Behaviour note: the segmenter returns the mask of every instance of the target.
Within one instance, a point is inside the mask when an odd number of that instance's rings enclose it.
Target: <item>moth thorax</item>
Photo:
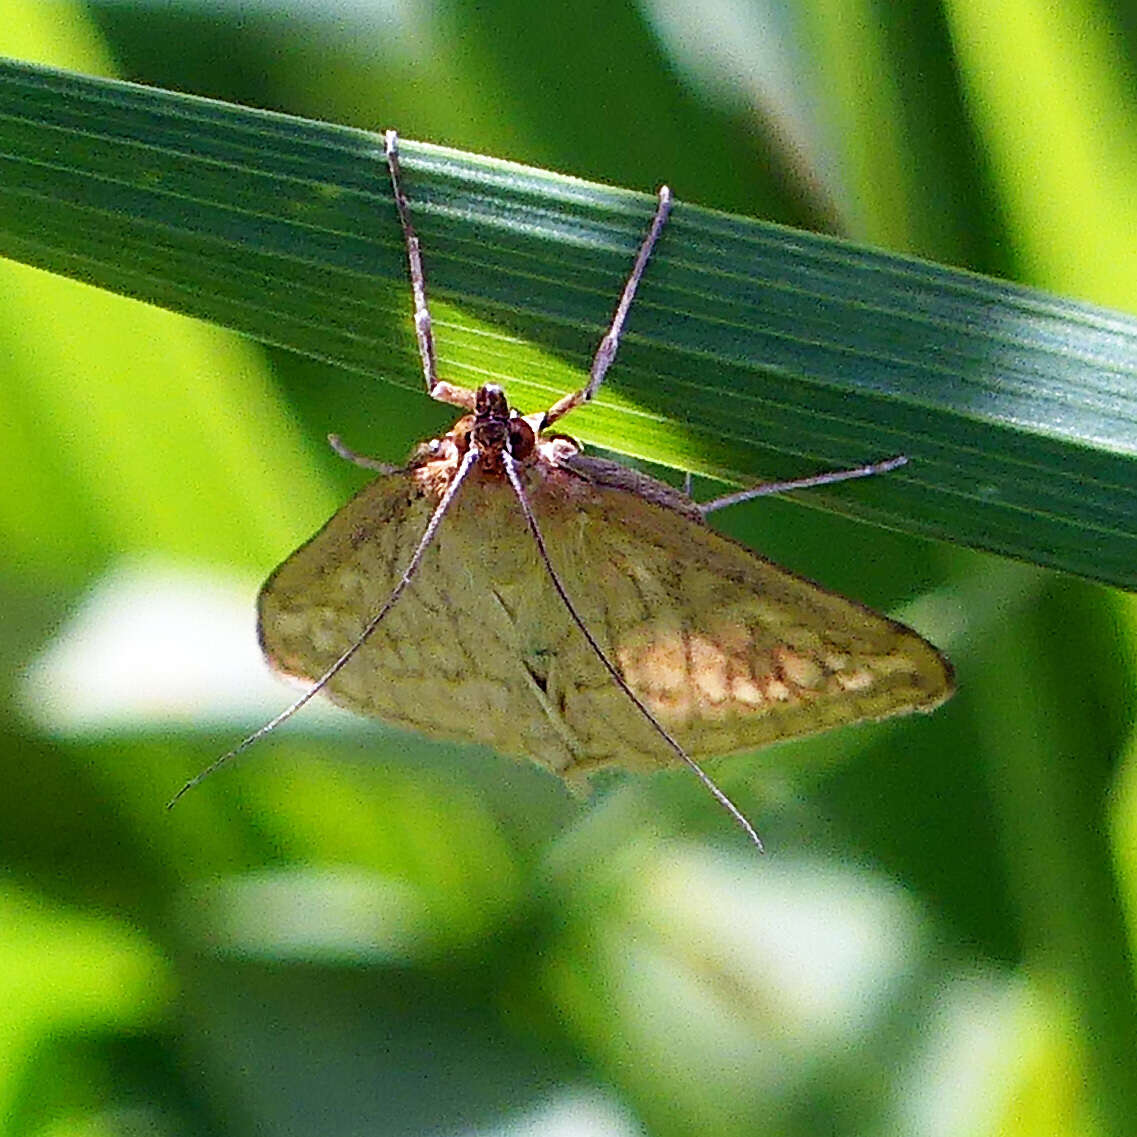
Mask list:
[[[482,461],[484,465],[492,465],[492,456],[500,454],[502,450],[506,448],[509,436],[509,425],[508,421],[493,419],[482,420],[478,418],[475,422],[471,432],[473,442],[482,455]]]
[[[475,445],[481,451],[483,468],[494,471],[500,464],[497,457],[504,449],[521,463],[530,456],[538,443],[530,425],[515,411],[505,418],[498,418],[495,414],[475,416],[471,434]]]

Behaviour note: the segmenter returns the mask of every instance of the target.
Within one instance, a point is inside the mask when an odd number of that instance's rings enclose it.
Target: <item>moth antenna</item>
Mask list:
[[[303,707],[331,681],[353,657],[373,633],[395,604],[414,576],[458,490],[478,457],[478,451],[471,446],[435,509],[404,572],[380,610],[369,620],[361,633],[340,657],[317,679],[313,685],[285,709],[229,751],[219,757],[184,785],[167,804],[167,809],[172,808],[187,792],[291,717]]]
[[[328,444],[336,455],[349,462],[362,468],[386,474],[401,473],[403,467],[386,463],[380,460],[359,454],[345,445],[337,433],[328,433],[327,438]]]
[[[909,460],[905,455],[897,455],[887,459],[853,468],[828,471],[805,477],[783,481],[762,483],[718,497],[704,503],[696,503],[702,515],[761,497],[778,495],[788,492],[816,487],[888,473],[907,464]]]
[[[518,475],[515,460],[507,451],[503,451],[502,457],[506,472],[519,503],[549,578],[566,609],[596,655],[617,685],[678,757],[699,779],[715,799],[733,818],[761,853],[765,851],[763,843],[751,823],[703,769],[679,744],[633,691],[603,650],[574,606],[550,560],[542,533],[526,496]]]

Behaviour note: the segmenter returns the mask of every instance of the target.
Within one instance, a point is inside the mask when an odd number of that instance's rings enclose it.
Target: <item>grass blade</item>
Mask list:
[[[570,427],[584,439],[618,451],[737,482],[809,472],[905,452],[912,461],[898,474],[807,499],[895,528],[994,551],[1131,588],[1137,586],[1137,320],[955,270],[685,204],[679,203],[644,284],[608,388]],[[6,61],[0,64],[0,254],[243,331],[251,336],[402,386],[419,387],[399,231],[386,180],[380,135]],[[577,382],[591,354],[653,206],[649,196],[405,141],[406,178],[436,303],[442,373],[455,382],[502,381],[528,411]]]

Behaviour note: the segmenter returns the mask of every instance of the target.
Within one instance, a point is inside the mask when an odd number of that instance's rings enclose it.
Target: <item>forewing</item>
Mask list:
[[[545,587],[510,489],[472,479],[461,490],[411,584],[382,623],[325,689],[332,700],[344,708],[438,737],[483,743],[507,754],[531,757],[559,773],[577,760],[572,739],[550,711],[522,662],[514,625],[494,592],[497,579],[535,581]],[[258,600],[258,631],[264,653],[279,671],[310,682],[321,676],[360,635],[369,619],[381,609],[407,566],[437,504],[437,496],[425,493],[408,473],[378,477],[336,513],[318,533],[280,565],[264,585]],[[500,548],[491,565],[486,553]]]
[[[951,667],[942,655],[914,631],[775,565],[689,517],[618,488],[594,484],[567,509],[556,494],[541,501],[547,543],[572,599],[635,693],[694,758],[728,754],[854,722],[935,707],[952,693]],[[668,764],[674,757],[631,703],[603,672],[578,631],[556,616],[557,599],[550,596],[530,624],[528,635],[547,664],[547,692],[580,744],[581,761],[574,774],[611,763],[640,767]]]

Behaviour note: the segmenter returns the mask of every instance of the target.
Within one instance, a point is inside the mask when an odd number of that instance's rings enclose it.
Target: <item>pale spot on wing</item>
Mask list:
[[[767,697],[772,700],[784,702],[790,700],[792,694],[790,688],[780,680],[775,678],[770,678],[766,684],[766,689]]]
[[[775,663],[782,671],[787,681],[799,687],[812,690],[820,687],[824,679],[824,672],[819,662],[784,645],[780,645],[772,652]]]
[[[673,693],[687,684],[687,660],[684,639],[677,630],[659,627],[657,622],[648,622],[630,630],[621,640],[616,650],[617,661],[629,684],[653,695],[674,699]]]
[[[701,692],[711,704],[720,704],[728,697],[729,691],[727,675],[727,657],[720,647],[703,636],[691,635],[689,643],[692,677]]]
[[[862,668],[847,674],[836,674],[836,681],[843,690],[850,692],[858,692],[868,690],[873,684],[873,675],[867,670]]]
[[[731,682],[731,696],[748,707],[759,707],[766,701],[762,692],[752,678],[740,675],[734,677]]]
[[[654,695],[648,703],[649,707],[659,718],[672,723],[685,723],[691,715],[693,698],[691,690],[685,686],[680,686]]]

